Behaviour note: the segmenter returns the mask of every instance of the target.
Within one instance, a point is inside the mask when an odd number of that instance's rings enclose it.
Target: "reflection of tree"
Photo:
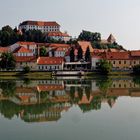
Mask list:
[[[85,93],[87,97],[88,101],[90,99],[91,89],[91,87],[85,87]]]
[[[15,116],[13,115],[16,115],[18,116],[18,112],[19,113],[21,109],[20,106],[19,106],[12,102],[8,101],[4,100],[6,101],[1,101],[0,104],[0,111],[2,115],[4,115],[5,118],[11,119]]]
[[[31,80],[27,78],[24,79],[24,84],[27,85],[31,84]]]
[[[138,76],[133,78],[133,82],[138,85],[140,85],[140,77]]]
[[[111,87],[111,86],[113,82],[111,79],[107,78],[103,79],[97,81],[97,85],[98,85],[100,90],[101,90],[105,95],[109,87]]]
[[[0,82],[0,87],[2,90],[3,95],[7,97],[10,97],[14,95],[15,94],[16,86],[16,82],[11,80],[12,81],[8,81]]]

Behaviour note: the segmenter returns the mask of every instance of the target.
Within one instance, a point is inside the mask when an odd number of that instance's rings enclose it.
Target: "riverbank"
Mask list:
[[[21,78],[22,80],[22,78],[37,79],[50,79],[52,76],[52,72],[31,72],[27,73],[19,72],[0,72],[0,79],[17,79]]]

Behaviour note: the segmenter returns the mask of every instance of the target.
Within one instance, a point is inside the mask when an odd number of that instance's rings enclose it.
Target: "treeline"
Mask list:
[[[43,33],[39,30],[30,30],[28,31],[22,30],[22,32],[18,31],[17,28],[12,29],[9,25],[6,26],[2,27],[2,29],[0,31],[0,46],[4,46],[3,47],[11,45],[19,41],[27,41],[31,42],[44,43],[65,43],[64,41],[52,39],[46,36],[48,35],[45,33]]]

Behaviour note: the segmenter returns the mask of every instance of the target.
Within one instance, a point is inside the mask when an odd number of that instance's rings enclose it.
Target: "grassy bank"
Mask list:
[[[51,78],[51,72],[31,72],[24,74],[26,73],[18,72],[0,72],[0,79],[18,79],[22,78],[37,79],[47,79]]]

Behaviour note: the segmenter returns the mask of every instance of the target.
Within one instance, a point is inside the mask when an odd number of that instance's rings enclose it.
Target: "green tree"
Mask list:
[[[41,47],[40,50],[40,56],[46,56],[47,54],[46,48],[45,47]]]
[[[112,64],[106,60],[101,60],[98,65],[97,68],[100,73],[104,75],[106,75],[111,72],[112,68]]]
[[[3,69],[11,70],[15,69],[16,65],[16,61],[12,53],[2,53],[0,63],[0,68]]]
[[[29,66],[25,66],[23,69],[24,74],[25,73],[29,73],[30,71],[30,67]]]
[[[85,53],[85,61],[87,62],[91,61],[91,59],[90,50],[88,46]]]
[[[81,47],[79,47],[78,50],[78,57],[77,55],[78,60],[81,60],[83,57],[83,51]]]
[[[74,48],[72,47],[70,51],[70,62],[74,62],[75,55],[74,54]]]
[[[89,31],[85,31],[83,30],[80,34],[78,38],[78,40],[90,41],[94,42],[95,41],[100,41],[101,39],[101,34],[96,32],[94,33]]]
[[[140,65],[135,65],[133,68],[133,73],[136,75],[140,75]]]

